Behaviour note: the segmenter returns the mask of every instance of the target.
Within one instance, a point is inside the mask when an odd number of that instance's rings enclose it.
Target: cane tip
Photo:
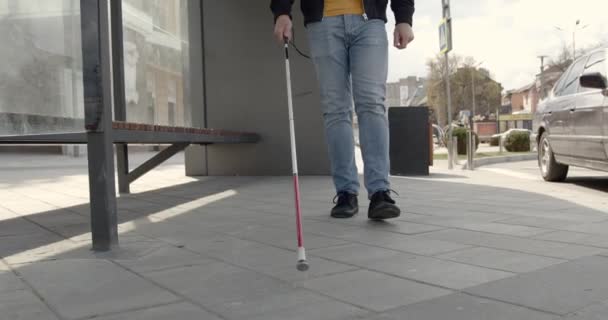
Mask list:
[[[304,272],[308,270],[309,269],[309,265],[306,261],[302,260],[299,260],[297,264],[297,270]]]

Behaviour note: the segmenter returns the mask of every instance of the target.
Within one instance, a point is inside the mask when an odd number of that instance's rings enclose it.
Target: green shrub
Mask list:
[[[493,135],[491,138],[490,142],[490,146],[499,146],[500,142],[500,135]]]
[[[530,151],[530,136],[529,132],[515,131],[508,135],[505,141],[505,149],[510,152],[526,152]]]
[[[453,129],[452,135],[458,139],[457,142],[457,151],[459,155],[466,155],[466,145],[467,133],[467,129],[462,127],[458,127]],[[476,143],[475,146],[475,150],[477,150],[480,142],[478,135],[474,133]]]

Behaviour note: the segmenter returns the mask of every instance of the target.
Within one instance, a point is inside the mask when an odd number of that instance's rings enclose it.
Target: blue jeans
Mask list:
[[[365,20],[360,15],[344,15],[346,16],[326,17],[320,22],[312,23],[307,26],[312,58],[315,66],[320,87],[321,102],[334,183],[337,192],[359,193],[359,181],[354,152],[355,148],[353,130],[353,102],[359,125],[359,137],[364,164],[364,176],[365,186],[370,196],[377,191],[384,191],[390,188],[388,177],[390,165],[389,154],[389,137],[387,111],[385,104],[388,61],[388,41],[384,22],[380,20]]]

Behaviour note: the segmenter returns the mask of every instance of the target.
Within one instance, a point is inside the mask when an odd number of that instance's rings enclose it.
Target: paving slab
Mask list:
[[[77,225],[81,224],[90,223],[90,219],[88,216],[84,216],[71,211],[65,210],[58,210],[48,213],[36,214],[28,216],[28,220],[43,226],[47,228],[52,227],[60,226]]]
[[[346,222],[338,221],[332,218],[324,217],[324,218],[312,220],[313,219],[304,219],[303,224],[304,230],[306,234],[312,233],[327,237],[339,238],[343,238],[351,235],[361,233],[361,227],[354,225],[347,224]],[[295,229],[295,224],[291,223],[287,227],[291,229]]]
[[[309,255],[322,257],[333,260],[362,267],[369,267],[370,265],[404,253],[398,251],[354,243],[352,244],[312,250],[309,251]]]
[[[252,317],[246,317],[243,319],[252,320],[282,320],[286,319],[293,320],[352,320],[365,318],[369,313],[369,312],[348,304],[334,301],[330,301],[326,300],[315,304],[300,304],[289,309],[281,308],[265,314]]]
[[[555,320],[555,315],[541,312],[522,307],[496,301],[475,297],[460,293],[453,294],[403,307],[368,319],[369,320]]]
[[[0,263],[0,293],[4,293],[9,292],[25,289],[26,287],[24,283],[22,282],[20,278],[11,271],[7,269],[2,270],[2,266]]]
[[[19,291],[5,292],[0,292],[0,318],[8,320],[60,320],[38,297],[28,290],[17,290]]]
[[[104,316],[94,319],[97,320],[165,320],[169,319],[184,320],[220,320],[221,318],[195,305],[188,303],[176,303],[178,304],[173,304],[150,308],[148,309],[140,310],[109,316]]]
[[[406,305],[449,294],[451,291],[435,287],[370,271],[361,270],[359,271],[353,271],[302,282],[301,285],[306,288],[367,309],[380,312]]]
[[[65,239],[51,232],[45,231],[41,233],[25,235],[2,237],[0,243],[0,256],[7,257],[41,247],[51,244],[63,241]]]
[[[555,258],[571,260],[603,253],[604,249],[554,242],[537,240],[479,232],[464,230],[451,229],[438,231],[416,236],[426,238],[471,245],[489,247],[499,249],[508,250]]]
[[[605,320],[608,316],[608,300],[600,303],[594,304],[577,311],[573,312],[567,316],[562,319],[567,320]]]
[[[368,264],[368,268],[401,277],[435,285],[458,290],[501,279],[510,277],[514,275],[513,273],[490,269],[466,264],[426,257],[402,254],[401,254]]]
[[[366,221],[363,226],[368,229],[384,231],[393,232],[408,235],[414,235],[434,231],[441,230],[445,228],[441,226],[435,226],[427,224],[423,224],[408,222],[406,221],[394,220],[392,221]]]
[[[295,231],[287,230],[256,225],[251,225],[243,230],[239,230],[235,232],[229,232],[229,234],[239,238],[250,240],[284,248],[287,249],[296,249],[297,247]],[[310,234],[306,238],[306,247],[310,249],[328,247],[348,243],[343,240]]]
[[[368,245],[381,247],[411,253],[423,255],[434,255],[462,249],[469,247],[469,245],[452,242],[444,241],[416,236],[411,236],[389,232],[383,232],[366,229],[359,233],[346,236],[341,239]]]
[[[446,228],[455,228],[499,234],[527,237],[545,233],[551,230],[521,225],[497,223],[493,222],[479,221],[476,219],[470,219],[466,217],[462,218],[447,217],[436,217],[432,218],[414,218],[418,221]]]
[[[119,257],[114,260],[118,263],[135,272],[142,274],[150,272],[187,266],[205,264],[213,261],[198,254],[179,248],[172,246],[150,246],[145,243],[142,244],[149,249],[135,257]],[[137,243],[132,245],[130,246],[141,245],[142,243]]]
[[[108,261],[100,260],[63,260],[58,261],[29,264],[18,269],[18,271],[29,284],[63,317],[70,319],[76,319],[98,315],[111,312],[118,312],[136,308],[147,307],[176,301],[178,298],[172,294],[152,284]]]
[[[198,224],[192,225],[177,223],[170,220],[159,223],[155,223],[145,220],[140,219],[133,221],[134,228],[133,233],[139,234],[148,237],[157,239],[177,245],[182,245],[187,243],[204,242],[218,236],[220,234],[200,228]]]
[[[608,248],[608,235],[596,234],[592,234],[569,231],[556,231],[541,235],[535,237],[535,239],[552,241],[576,244],[595,247]]]
[[[16,236],[31,235],[36,235],[48,233],[48,231],[36,224],[23,218],[18,217],[14,217],[6,220],[2,220],[0,224],[0,237]]]
[[[508,272],[521,273],[533,271],[568,261],[566,260],[539,256],[511,251],[480,247],[465,249],[437,256],[438,258],[460,262],[495,269],[503,270]]]
[[[608,235],[608,221],[602,221],[600,222],[595,222],[575,225],[563,227],[562,229],[565,230],[577,232],[596,234],[604,235]]]
[[[147,273],[146,277],[210,309],[221,311],[226,304],[242,304],[262,296],[283,295],[298,290],[293,286],[287,283],[256,272],[236,267],[220,262],[215,262],[207,264]]]
[[[368,315],[369,312],[351,305],[303,289],[299,289],[294,291],[279,295],[268,295],[256,297],[243,302],[232,302],[219,305],[214,307],[221,315],[229,319],[242,320],[258,319],[260,320],[275,319],[280,320],[284,319],[329,320],[343,320],[359,318]]]
[[[519,216],[521,217],[509,218],[504,220],[496,221],[504,224],[509,224],[526,226],[542,228],[551,229],[558,229],[562,227],[578,224],[581,222],[569,220],[549,218],[538,217],[530,216]]]
[[[246,240],[235,238],[228,236],[221,236],[212,241],[190,245],[187,248],[230,264],[238,266],[265,274],[275,278],[291,282],[309,279],[329,274],[357,269],[354,266],[312,256],[309,259],[310,268],[307,273],[298,272],[295,267],[297,257],[296,252],[292,250],[288,250]]]
[[[561,264],[533,272],[520,275],[516,277],[497,281],[465,290],[475,295],[494,299],[557,314],[564,315],[578,310],[594,303],[608,300],[608,279],[605,275],[608,267],[608,258],[595,256]]]

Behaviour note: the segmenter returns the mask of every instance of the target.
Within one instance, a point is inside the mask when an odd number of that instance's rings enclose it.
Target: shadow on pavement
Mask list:
[[[608,176],[606,177],[576,177],[567,179],[565,183],[572,183],[579,186],[599,191],[608,192]]]

